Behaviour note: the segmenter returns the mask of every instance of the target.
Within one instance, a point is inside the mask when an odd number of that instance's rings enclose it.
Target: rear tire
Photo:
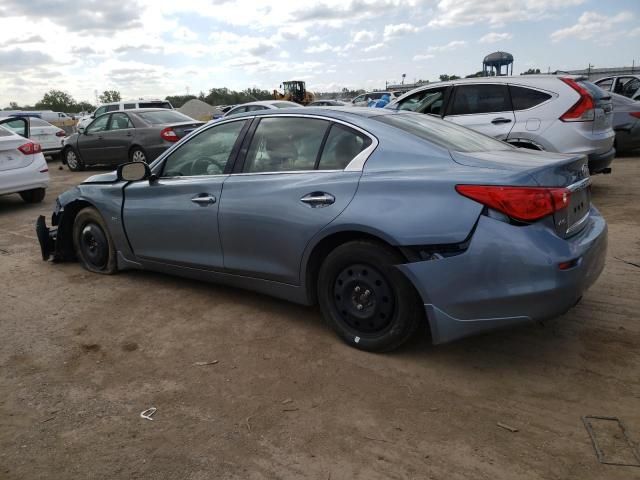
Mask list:
[[[80,158],[73,148],[69,147],[63,153],[64,157],[64,161],[71,172],[72,171],[81,171],[85,169],[85,165]]]
[[[397,348],[407,341],[416,331],[424,318],[424,311],[419,297],[413,286],[405,276],[393,266],[405,262],[404,258],[393,249],[377,242],[361,240],[349,242],[337,247],[328,255],[320,268],[317,287],[319,304],[325,319],[341,338],[347,343],[359,349],[374,352],[390,351]]]
[[[74,220],[73,229],[73,244],[76,255],[83,267],[89,271],[102,274],[114,274],[117,270],[116,253],[112,238],[111,238],[107,227],[103,219],[97,210],[92,207],[87,207],[79,211]]]
[[[23,200],[27,203],[39,203],[45,198],[46,190],[45,188],[37,188],[32,190],[24,191],[19,193]]]
[[[139,161],[146,163],[147,163],[147,158],[146,154],[142,148],[138,147],[135,147],[131,149],[130,154],[130,159],[132,162]]]

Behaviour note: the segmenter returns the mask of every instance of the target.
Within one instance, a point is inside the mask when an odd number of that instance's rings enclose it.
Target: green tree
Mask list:
[[[121,95],[119,91],[115,90],[105,90],[102,95],[99,96],[99,101],[102,103],[120,102],[121,100]]]
[[[194,95],[174,95],[172,96],[168,96],[164,99],[168,101],[173,105],[174,108],[179,108],[181,107],[190,100],[198,98]]]
[[[484,76],[484,72],[482,70],[477,72],[476,73],[465,76],[465,78],[473,78],[480,77]]]
[[[44,94],[44,96],[42,100],[36,103],[35,107],[39,110],[44,110],[48,109],[61,112],[74,111],[76,107],[76,102],[69,94],[63,91],[54,89]]]
[[[442,81],[448,81],[453,80],[460,79],[460,77],[456,75],[451,75],[443,74],[439,76],[439,79]]]
[[[76,108],[74,111],[75,113],[80,112],[90,112],[94,111],[96,107],[90,103],[85,101],[81,101],[76,104]]]
[[[535,74],[539,74],[541,73],[540,69],[536,69],[530,68],[525,72],[521,73],[521,75],[528,75]]]

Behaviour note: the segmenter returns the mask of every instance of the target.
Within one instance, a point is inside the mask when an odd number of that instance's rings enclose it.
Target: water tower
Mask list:
[[[484,58],[482,71],[484,76],[490,76],[513,75],[513,66],[514,58],[510,53],[498,51],[488,55]],[[505,68],[503,73],[503,67]]]

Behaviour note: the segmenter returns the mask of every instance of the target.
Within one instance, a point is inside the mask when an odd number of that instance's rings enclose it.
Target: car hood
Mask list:
[[[82,183],[85,184],[108,183],[114,183],[118,182],[116,170],[111,172],[103,173],[92,176],[88,178]]]

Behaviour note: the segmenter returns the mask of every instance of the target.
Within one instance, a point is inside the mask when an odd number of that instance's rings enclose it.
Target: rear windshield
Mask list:
[[[505,143],[471,130],[437,118],[431,118],[425,114],[407,113],[398,113],[372,117],[373,119],[400,129],[406,132],[417,136],[434,144],[452,151],[467,152],[476,152],[502,150],[508,150],[514,148]]]
[[[141,112],[136,114],[141,118],[147,122],[153,125],[167,124],[172,123],[191,122],[195,121],[193,119],[185,115],[173,110],[167,110],[165,111]]]
[[[173,109],[172,105],[168,102],[139,102],[139,108],[158,108]]]
[[[301,107],[301,105],[291,102],[274,102],[273,105],[278,108],[284,108]]]

